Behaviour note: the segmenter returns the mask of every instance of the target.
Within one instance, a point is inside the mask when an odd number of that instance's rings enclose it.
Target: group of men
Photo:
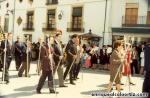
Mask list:
[[[65,78],[66,80],[67,75],[69,75],[70,84],[75,85],[74,80],[78,79],[78,76],[81,65],[80,67],[81,58],[80,60],[83,50],[82,52],[82,47],[80,47],[80,43],[78,35],[72,35],[71,40],[65,45],[62,44],[62,39],[61,41],[62,33],[63,32],[56,32],[54,36],[52,37],[46,37],[46,40],[44,40],[44,37],[40,37],[38,42],[36,45],[38,50],[37,71],[39,75],[40,73],[40,77],[37,88],[36,87],[36,91],[39,95],[41,92],[41,90],[47,77],[48,77],[48,86],[50,93],[55,93],[54,86],[55,85],[54,80],[56,72],[58,73],[59,85],[59,87],[67,87],[64,83]],[[17,40],[13,45],[12,42],[12,35],[11,33],[7,33],[5,36],[5,39],[1,41],[0,48],[2,52],[1,57],[2,65],[1,69],[3,70],[2,81],[4,81],[7,83],[9,83],[9,67],[11,63],[14,54],[16,66],[16,70],[18,71],[18,77],[22,77],[23,75],[24,70],[25,72],[25,77],[29,77],[30,76],[29,73],[31,58],[31,54],[32,46],[31,42],[27,39],[25,43],[21,42],[20,38],[18,35]],[[64,65],[66,65],[66,69],[64,73],[63,71],[64,69]]]

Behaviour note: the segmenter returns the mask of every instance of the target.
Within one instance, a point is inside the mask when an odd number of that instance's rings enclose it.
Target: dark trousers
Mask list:
[[[138,61],[139,60],[134,59],[132,63],[131,64],[131,73],[134,74],[134,70],[135,70],[135,73],[138,74],[139,74]]]
[[[73,64],[71,68],[71,66],[72,62],[68,62],[67,67],[64,73],[64,81],[66,78],[68,73],[69,75],[70,83],[73,83],[73,74],[74,64]],[[69,71],[70,69],[70,73]]]
[[[13,58],[6,58],[5,70],[3,71],[5,71],[2,75],[2,81],[3,79],[3,75],[4,77],[4,81],[8,81],[9,83],[9,69],[12,59]],[[4,63],[3,64],[4,66]]]
[[[52,71],[42,71],[42,74],[40,78],[38,83],[37,90],[39,90],[39,92],[42,88],[47,77],[48,77],[48,84],[49,90],[53,90],[54,89],[53,86],[53,80]]]
[[[74,66],[73,73],[73,77],[76,79],[77,78],[80,71],[81,65],[81,63],[76,64]]]
[[[2,70],[3,66],[2,55],[0,55],[0,70]]]
[[[17,70],[18,70],[22,62],[22,60],[21,56],[17,56],[19,55],[15,56],[16,69]]]
[[[143,88],[142,92],[148,93],[149,95],[149,97],[147,98],[150,98],[150,71],[148,71],[147,73],[146,71],[145,78],[143,84]]]
[[[22,76],[22,75],[25,70],[25,77],[26,77],[30,74],[27,74],[27,71],[29,73],[30,65],[30,61],[28,65],[28,70],[27,67],[27,62],[23,61],[22,64],[19,69],[18,76]]]

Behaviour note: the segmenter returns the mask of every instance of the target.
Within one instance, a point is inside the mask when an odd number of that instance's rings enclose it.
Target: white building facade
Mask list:
[[[118,35],[116,36],[124,35],[131,36],[129,35],[135,36],[134,32],[130,33],[119,32],[117,28],[122,28],[127,27],[123,25],[123,17],[126,16],[126,12],[127,8],[139,8],[136,10],[136,9],[131,12],[132,13],[136,11],[137,11],[138,12],[138,16],[145,16],[149,15],[147,13],[150,9],[149,5],[148,4],[148,0],[5,0],[5,1],[1,2],[0,5],[0,24],[3,29],[5,28],[7,29],[5,21],[6,21],[5,16],[7,10],[14,10],[15,8],[15,13],[11,14],[11,11],[8,11],[9,15],[9,21],[8,30],[6,30],[6,31],[15,33],[14,34],[14,40],[17,38],[15,37],[19,35],[24,39],[25,36],[29,35],[32,42],[37,42],[38,38],[41,36],[49,34],[51,35],[58,29],[62,30],[63,34],[63,43],[67,43],[68,39],[69,41],[69,36],[73,34],[81,34],[88,33],[89,29],[91,29],[93,33],[98,35],[104,38],[104,45],[108,45],[112,44],[112,37]],[[103,39],[101,39],[100,41],[101,45],[103,43]],[[139,33],[138,32],[139,36],[144,35],[140,33]],[[6,6],[8,2],[9,6],[7,8]],[[138,21],[142,21],[139,19],[135,20]],[[106,1],[107,1],[107,9],[106,6]],[[132,36],[131,39],[133,39]],[[105,21],[106,18],[106,23]],[[135,19],[131,20],[132,21]],[[105,31],[104,29],[105,26]]]

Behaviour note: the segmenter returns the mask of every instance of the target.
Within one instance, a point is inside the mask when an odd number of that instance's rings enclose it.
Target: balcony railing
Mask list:
[[[125,27],[150,27],[150,19],[147,19],[147,16],[125,16],[127,17],[123,16],[122,19],[122,26]]]
[[[55,31],[56,29],[56,23],[53,24],[49,26],[48,25],[47,23],[43,23],[43,26],[42,31]]]
[[[46,0],[46,5],[49,5],[58,4],[58,0]]]
[[[28,24],[30,23],[25,23],[23,26],[23,30],[26,31],[34,31],[33,24],[33,23]]]
[[[82,23],[80,27],[76,28],[72,26],[72,22],[68,22],[67,25],[67,32],[78,32],[83,33],[84,32],[83,23]]]

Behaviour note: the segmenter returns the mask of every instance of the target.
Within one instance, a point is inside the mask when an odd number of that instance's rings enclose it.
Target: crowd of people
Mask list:
[[[48,85],[50,92],[51,93],[55,93],[54,86],[54,77],[55,73],[58,73],[59,85],[59,87],[68,87],[64,84],[64,80],[65,80],[67,76],[69,76],[70,84],[75,85],[75,84],[74,80],[78,80],[78,76],[81,66],[81,59],[83,51],[82,47],[81,46],[81,42],[79,39],[78,35],[72,35],[72,36],[67,45],[63,45],[62,42],[62,35],[61,31],[57,32],[56,32],[54,36],[47,36],[45,39],[44,36],[39,38],[38,42],[36,44],[32,44],[27,38],[26,43],[21,41],[19,36],[17,36],[17,41],[15,41],[12,45],[12,34],[10,33],[5,34],[4,39],[5,40],[1,40],[0,48],[1,52],[1,71],[3,71],[2,81],[3,80],[7,85],[9,82],[9,68],[11,64],[11,62],[14,56],[16,67],[17,72],[18,70],[18,77],[30,77],[29,73],[31,61],[37,61],[37,73],[40,74],[40,78],[36,89],[37,93],[40,93],[46,79],[47,77],[48,79]],[[65,72],[63,72],[65,64],[66,68]],[[25,75],[22,74],[25,72]]]
[[[83,67],[88,68],[95,68],[93,69],[97,68],[100,69],[109,70],[110,68],[109,69],[110,63],[110,57],[114,48],[113,49],[111,45],[105,46],[105,45],[101,48],[102,47],[98,47],[95,45],[90,45],[92,46],[87,45],[83,45],[84,53],[83,51],[82,62]],[[134,46],[128,43],[126,43],[125,48],[129,50],[127,51],[130,52],[130,60],[129,64],[130,64],[131,73],[132,75],[137,74],[143,74],[144,60],[144,49],[145,45],[143,42],[143,44],[138,46]]]
[[[5,34],[4,39],[0,41],[0,70],[3,71],[2,80],[6,82],[7,83],[9,83],[9,69],[11,62],[14,56],[16,67],[17,72],[18,70],[18,77],[23,77],[21,76],[29,77],[30,65],[31,61],[36,61],[37,63],[37,73],[41,75],[40,76],[37,88],[36,89],[36,90],[39,95],[46,79],[47,77],[48,79],[48,85],[50,93],[57,93],[54,89],[54,76],[57,72],[58,73],[59,85],[59,87],[67,87],[64,83],[64,81],[69,74],[69,76],[70,84],[75,85],[75,84],[74,80],[78,80],[78,75],[81,67],[90,68],[94,69],[98,68],[106,70],[110,70],[110,82],[108,85],[108,91],[111,91],[112,89],[113,82],[117,83],[116,84],[116,89],[120,92],[122,88],[121,87],[121,79],[123,75],[128,76],[130,86],[131,85],[135,85],[132,81],[131,76],[134,74],[140,74],[138,73],[144,74],[144,67],[145,61],[144,54],[145,44],[140,45],[139,47],[135,46],[133,46],[130,44],[119,40],[115,42],[113,47],[109,45],[108,46],[104,46],[101,48],[95,45],[96,44],[92,44],[86,45],[88,44],[81,45],[81,41],[78,35],[76,34],[72,35],[71,38],[66,45],[62,44],[62,33],[61,31],[57,31],[54,36],[46,36],[46,39],[44,36],[39,38],[37,43],[31,43],[27,38],[25,43],[21,41],[19,36],[17,36],[17,41],[15,41],[12,45],[12,34],[10,33]],[[66,67],[65,72],[64,71],[64,67]],[[25,72],[25,75],[22,74]]]

